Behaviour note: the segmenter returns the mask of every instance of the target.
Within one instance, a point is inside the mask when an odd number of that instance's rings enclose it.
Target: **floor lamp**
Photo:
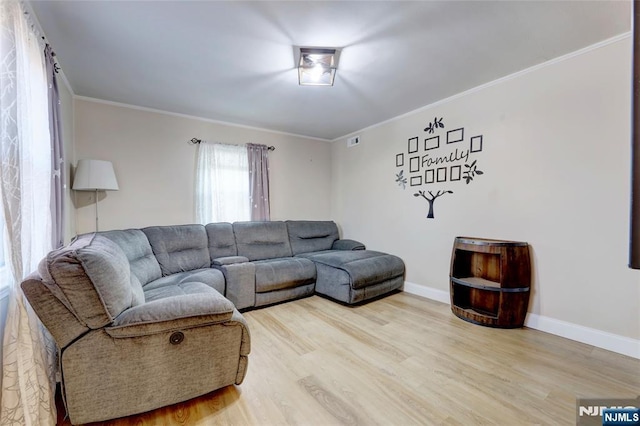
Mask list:
[[[112,163],[108,161],[86,159],[78,160],[72,189],[79,191],[94,191],[95,199],[96,233],[98,230],[98,191],[119,190]]]

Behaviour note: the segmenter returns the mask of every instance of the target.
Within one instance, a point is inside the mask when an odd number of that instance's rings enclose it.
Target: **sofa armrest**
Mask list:
[[[358,241],[349,239],[340,239],[333,242],[332,249],[335,250],[365,250],[365,245]]]
[[[238,256],[234,258],[242,258],[247,260],[242,262],[223,264],[215,264],[215,258],[213,267],[220,270],[223,274],[225,278],[225,296],[234,304],[237,309],[243,309],[255,306],[255,263],[249,262],[246,257]]]
[[[249,327],[245,319],[239,311],[235,310],[231,319],[231,322],[238,323],[242,325],[243,331],[242,335],[241,342],[240,354],[245,356],[249,354],[251,350],[250,336]]]
[[[235,308],[231,302],[218,293],[188,294],[164,298],[139,305],[126,310],[119,315],[110,327],[105,327],[105,331],[113,338],[125,338],[160,333],[173,330],[189,328],[228,321],[232,318]]]
[[[215,267],[247,262],[250,260],[246,257],[244,256],[228,256],[226,257],[221,257],[213,259],[212,264]]]

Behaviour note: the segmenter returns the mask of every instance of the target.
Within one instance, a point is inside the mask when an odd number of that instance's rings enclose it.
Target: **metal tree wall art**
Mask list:
[[[445,130],[444,118],[435,117],[423,130],[426,134],[410,137],[407,142],[406,151],[396,154],[396,168],[402,168],[395,173],[395,182],[401,189],[406,189],[407,184],[412,187],[418,187],[412,195],[428,200],[428,213],[426,217],[430,219],[434,218],[434,203],[436,199],[446,194],[454,194],[448,186],[464,181],[467,185],[485,173],[478,168],[478,158],[472,158],[478,156],[483,150],[483,135],[474,135],[469,137],[464,127],[455,126],[450,130]]]
[[[433,208],[435,199],[443,195],[448,193],[453,194],[453,191],[448,190],[446,191],[437,191],[436,194],[433,194],[432,191],[428,191],[429,196],[425,195],[425,191],[419,191],[413,195],[416,197],[420,196],[427,200],[429,204],[429,210],[426,218],[434,218],[434,210]]]

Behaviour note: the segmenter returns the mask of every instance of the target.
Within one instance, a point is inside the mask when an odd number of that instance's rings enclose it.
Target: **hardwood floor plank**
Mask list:
[[[461,320],[452,314],[448,305],[401,292],[361,306],[348,307],[317,296],[245,312],[253,340],[248,372],[243,385],[230,386],[192,400],[139,415],[101,423],[111,425],[394,425],[540,424],[544,425],[575,424],[576,397],[634,398],[640,394],[640,361],[584,344],[527,328],[510,330],[481,327]],[[59,425],[69,424],[60,412]]]
[[[346,425],[356,425],[361,424],[358,414],[352,409],[344,399],[335,396],[333,392],[327,388],[321,385],[319,381],[312,375],[298,381],[298,382],[315,400],[341,424]]]

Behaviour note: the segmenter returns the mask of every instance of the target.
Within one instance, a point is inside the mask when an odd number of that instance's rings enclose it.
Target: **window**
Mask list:
[[[198,145],[195,198],[196,221],[200,223],[246,221],[250,219],[250,197],[248,160],[246,147],[242,146],[208,143],[203,141]]]
[[[7,259],[5,259],[5,226],[3,217],[0,211],[0,300],[4,294],[8,294],[10,286],[9,273],[9,269],[7,266]]]
[[[4,226],[0,224],[0,268],[2,268],[5,266],[4,253]]]
[[[4,235],[5,228],[4,221],[2,217],[2,215],[0,215],[0,268],[2,268],[5,266],[4,253],[4,240],[5,236]]]

